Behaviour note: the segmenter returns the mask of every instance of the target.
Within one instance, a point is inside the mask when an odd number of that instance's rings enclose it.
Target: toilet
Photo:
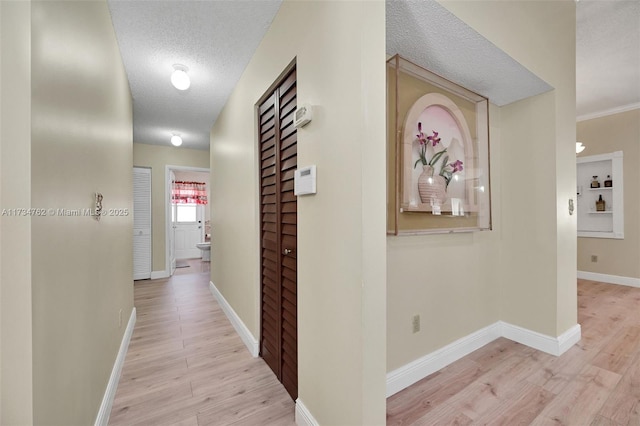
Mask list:
[[[207,262],[211,261],[210,260],[210,256],[211,244],[210,242],[202,242],[204,243],[200,243],[196,244],[197,248],[201,250],[202,257],[201,255],[201,257],[202,261]]]

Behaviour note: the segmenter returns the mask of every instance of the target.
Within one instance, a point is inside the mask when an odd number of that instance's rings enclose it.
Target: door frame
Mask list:
[[[149,237],[150,243],[148,264],[149,272],[148,276],[141,278],[136,278],[134,273],[134,280],[147,279],[151,279],[153,272],[153,225],[152,220],[153,214],[152,207],[153,197],[152,176],[153,176],[151,167],[139,166],[133,166],[133,173],[137,169],[144,170],[148,170],[149,178],[149,216],[150,214],[149,221],[150,225],[149,230]],[[135,240],[136,235],[134,234],[132,237],[132,241]],[[135,261],[135,253],[133,257]],[[135,211],[133,213],[135,216]],[[135,201],[135,195],[134,198]],[[135,233],[135,227],[134,230]]]
[[[182,171],[210,173],[210,168],[205,168],[185,166],[165,165],[165,195],[164,199],[165,211],[165,273],[166,277],[170,277],[175,269],[171,266],[170,252],[171,244],[173,244],[173,240],[171,237],[171,184],[171,171]]]
[[[170,216],[168,218],[169,222],[169,238],[165,241],[169,246],[169,267],[170,277],[174,274],[176,267],[175,244],[175,219],[174,212],[175,206],[169,201]],[[173,182],[175,179],[175,174],[173,170],[169,170],[169,175],[170,195],[174,188],[173,186]],[[169,195],[169,199],[173,196]]]

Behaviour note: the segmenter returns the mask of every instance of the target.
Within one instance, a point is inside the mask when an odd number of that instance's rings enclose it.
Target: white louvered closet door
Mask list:
[[[134,217],[133,236],[133,279],[135,280],[151,278],[151,169],[146,168],[134,167],[133,173],[134,191],[134,209],[133,213]]]

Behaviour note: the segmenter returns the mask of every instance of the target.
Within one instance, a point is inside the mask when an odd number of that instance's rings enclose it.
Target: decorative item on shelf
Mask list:
[[[612,180],[610,176],[611,175],[607,175],[607,179],[604,182],[604,187],[612,187]]]
[[[591,182],[590,187],[593,188],[600,188],[600,183],[597,178],[599,177],[597,176],[593,176],[593,180]]]
[[[605,200],[602,199],[602,195],[600,193],[599,198],[596,202],[596,211],[601,212],[605,211]]]
[[[444,202],[446,195],[446,183],[443,177],[439,175],[434,176],[434,170],[432,166],[428,165],[423,165],[423,171],[418,180],[418,189],[420,197],[422,203],[428,204],[430,203],[439,205]]]
[[[432,136],[425,136],[422,130],[422,123],[418,122],[418,129],[417,140],[419,144],[419,158],[414,164],[415,169],[420,162],[423,166],[423,171],[419,177],[418,182],[418,190],[420,197],[422,203],[429,204],[436,209],[431,211],[435,214],[439,214],[440,210],[440,205],[445,202],[447,196],[446,192],[449,184],[455,173],[459,172],[463,170],[463,162],[458,160],[448,163],[450,157],[447,153],[447,148],[444,148],[432,155],[431,159],[427,159],[427,151],[431,148],[435,151],[436,147],[440,144],[441,140],[438,136],[438,132],[432,131]],[[433,175],[439,162],[439,174]]]

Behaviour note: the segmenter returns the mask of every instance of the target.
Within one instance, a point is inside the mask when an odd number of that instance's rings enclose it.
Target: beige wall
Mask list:
[[[554,124],[554,93],[548,93],[501,108],[501,124],[503,179],[501,185],[503,201],[502,206],[502,222],[501,263],[496,266],[502,271],[499,281],[501,296],[501,320],[554,337],[558,335],[556,331],[556,271],[558,267],[556,241],[555,212],[555,176],[553,163],[542,166],[553,157],[553,146],[555,139],[548,144],[535,142],[532,133],[539,123],[547,123],[547,127]]]
[[[575,40],[575,2],[462,2],[451,1],[444,4],[482,35],[556,89],[551,92],[501,108],[502,177],[502,235],[506,239],[502,247],[501,316],[504,321],[556,337],[577,323],[576,256],[576,218],[568,213],[568,200],[575,197]],[[525,199],[523,188],[531,188]],[[537,232],[531,232],[532,223]]]
[[[515,325],[552,336],[557,336],[576,324],[575,244],[576,236],[575,216],[568,215],[568,199],[575,196],[575,25],[575,4],[571,2],[501,2],[441,1],[440,3],[490,41],[555,88],[554,91],[501,107],[491,106],[491,178],[493,231],[472,234],[402,237],[389,237],[388,242],[388,369],[392,370],[500,319]],[[422,332],[411,334],[411,318],[415,313],[422,315]]]
[[[133,143],[133,165],[140,167],[148,167],[152,169],[152,271],[160,272],[166,270],[166,211],[165,170],[167,165],[188,167],[209,168],[209,152],[207,151],[156,145]]]
[[[582,271],[635,278],[640,278],[640,265],[638,261],[640,249],[640,188],[640,109],[584,121],[577,122],[577,140],[582,141],[587,148],[578,156],[587,156],[608,153],[623,150],[624,208],[624,239],[578,238],[578,255],[577,270]],[[592,255],[598,255],[598,262],[593,264],[590,260]]]
[[[384,2],[307,2],[285,1],[214,126],[211,135],[212,222],[216,242],[212,247],[212,280],[257,339],[259,332],[259,234],[258,185],[254,105],[292,59],[297,56],[298,102],[314,104],[314,120],[298,132],[298,165],[316,164],[318,172],[318,194],[298,199],[298,301],[299,397],[320,424],[385,424],[385,185],[384,181],[385,159],[385,74]]]
[[[493,43],[556,89],[551,92],[502,108],[501,119],[502,173],[505,178],[501,180],[503,217],[502,232],[505,241],[502,247],[501,316],[504,321],[556,337],[577,323],[576,254],[576,217],[568,214],[568,200],[575,197],[575,2],[464,2],[450,1],[446,6]]]
[[[499,288],[500,272],[498,268],[501,255],[500,247],[501,235],[500,227],[502,210],[495,207],[501,204],[500,182],[501,178],[501,164],[500,109],[490,103],[490,125],[491,185],[493,231],[470,233],[388,237],[387,250],[388,273],[387,292],[387,370],[391,371],[440,348],[453,341],[499,320]],[[421,331],[414,334],[412,330],[412,317],[417,314],[421,316]]]
[[[33,423],[32,342],[31,235],[31,219],[27,216],[10,217],[0,215],[0,425],[27,425]],[[30,129],[31,69],[30,49],[31,7],[29,2],[4,2],[0,3],[0,50],[1,54],[0,81],[0,209],[31,207],[31,194]]]
[[[31,86],[31,199],[33,207],[73,209],[92,208],[95,192],[102,192],[104,209],[132,208],[132,101],[106,1],[92,2],[43,1],[32,3]],[[90,217],[47,216],[32,218],[33,362],[34,424],[93,424],[100,406],[133,305],[132,264],[132,216],[103,216],[99,222]]]

